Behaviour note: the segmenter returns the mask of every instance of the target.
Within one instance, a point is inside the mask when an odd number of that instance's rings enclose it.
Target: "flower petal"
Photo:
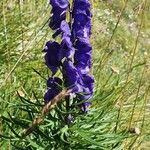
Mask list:
[[[60,60],[61,62],[60,57],[60,45],[56,42],[50,41],[49,40],[46,44],[44,51],[45,53],[46,51],[45,57],[45,61],[46,65],[50,68],[53,73],[56,74],[54,73],[58,70],[58,66],[59,67],[61,63]]]
[[[52,78],[52,77],[48,79],[47,83],[48,89],[44,96],[45,103],[47,103],[57,95],[60,93],[62,84],[62,80],[60,78],[56,77]]]

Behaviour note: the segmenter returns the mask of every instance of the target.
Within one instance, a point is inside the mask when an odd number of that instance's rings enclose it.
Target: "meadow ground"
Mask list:
[[[150,11],[150,0],[92,0],[93,24],[91,41],[93,48],[93,66],[92,71],[95,77],[95,93],[92,101],[93,105],[88,115],[76,117],[76,123],[69,127],[69,131],[75,132],[67,139],[71,142],[70,149],[93,149],[98,150],[102,149],[106,150],[113,149],[150,150],[150,105],[149,101],[150,95]],[[46,89],[46,83],[45,78],[50,74],[45,65],[42,50],[47,40],[51,39],[52,33],[48,26],[48,20],[50,12],[50,8],[46,0],[34,0],[30,1],[16,0],[2,0],[0,7],[0,72],[0,109],[1,119],[0,134],[2,139],[0,146],[2,150],[11,150],[13,146],[15,139],[13,141],[2,135],[13,136],[15,134],[10,127],[4,117],[14,116],[18,115],[25,119],[25,114],[18,111],[17,108],[19,104],[19,97],[17,93],[23,97],[34,103],[36,98],[42,103],[44,93]],[[28,140],[28,145],[32,147],[31,149],[41,149],[45,146],[34,141],[31,136]],[[21,132],[21,128],[16,131]]]

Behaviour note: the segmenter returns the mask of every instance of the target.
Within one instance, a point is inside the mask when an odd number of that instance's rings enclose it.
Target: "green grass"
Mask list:
[[[93,67],[92,71],[95,77],[95,91],[92,108],[88,115],[82,116],[78,116],[74,124],[69,129],[72,134],[69,138],[72,149],[93,149],[97,150],[104,149],[114,149],[117,143],[118,149],[145,150],[149,150],[150,146],[150,122],[149,118],[150,112],[149,108],[150,88],[150,37],[150,4],[149,0],[105,0],[92,0],[93,4],[93,32],[91,40],[93,47]],[[35,102],[35,94],[39,101],[43,102],[43,95],[46,89],[46,81],[41,76],[45,78],[50,74],[44,64],[42,49],[46,41],[51,38],[51,31],[48,27],[47,21],[49,17],[50,8],[46,0],[42,1],[33,0],[32,2],[28,0],[24,1],[2,0],[0,7],[2,11],[0,19],[0,102],[1,108],[0,110],[1,116],[8,116],[7,111],[13,116],[18,115],[25,119],[26,117],[16,109],[19,103],[19,99],[17,91],[25,98]],[[3,139],[1,143],[2,150],[12,150],[11,141]],[[0,134],[12,134],[7,125],[1,120]],[[27,141],[37,149],[41,149],[31,140],[28,136]],[[141,134],[131,133],[135,128],[140,130]],[[61,132],[65,134],[64,130],[68,130],[64,127]],[[34,70],[40,72],[40,77]],[[40,145],[42,149],[44,143]],[[21,132],[20,128],[18,131]]]

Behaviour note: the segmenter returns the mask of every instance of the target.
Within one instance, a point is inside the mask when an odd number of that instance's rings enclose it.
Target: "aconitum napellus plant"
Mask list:
[[[49,26],[54,32],[52,37],[56,40],[53,41],[51,40],[47,42],[44,49],[45,55],[45,62],[49,69],[51,70],[52,74],[47,81],[47,85],[48,89],[44,96],[45,103],[47,103],[62,91],[62,87],[65,86],[69,90],[71,90],[70,96],[66,99],[74,99],[73,102],[79,103],[79,107],[83,112],[87,112],[91,104],[92,103],[88,101],[92,98],[94,85],[94,79],[91,74],[92,58],[92,47],[90,43],[91,27],[91,20],[92,16],[91,11],[91,5],[90,0],[74,0],[70,2],[69,0],[50,0],[50,4],[52,8]],[[62,78],[55,75],[59,69],[62,74]],[[56,41],[57,36],[61,36],[61,41]]]

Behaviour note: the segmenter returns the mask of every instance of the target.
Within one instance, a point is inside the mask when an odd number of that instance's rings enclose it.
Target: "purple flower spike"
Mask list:
[[[67,97],[67,101],[70,98],[71,103],[80,102],[85,101],[79,106],[83,112],[88,112],[91,103],[86,101],[92,98],[94,90],[94,79],[92,75],[90,75],[90,71],[92,66],[92,47],[90,43],[91,27],[91,16],[92,18],[90,0],[74,0],[72,13],[70,13],[71,21],[69,24],[66,20],[66,14],[69,9],[69,0],[49,0],[52,7],[51,11],[52,15],[50,19],[49,25],[52,30],[55,30],[52,36],[54,38],[60,35],[61,38],[60,43],[53,41],[49,41],[47,42],[44,50],[45,54],[45,58],[46,64],[52,72],[52,77],[48,78],[47,85],[48,89],[44,97],[46,103],[56,96],[62,89],[62,83],[67,89],[71,90],[71,94]],[[62,72],[63,80],[57,77],[53,77],[55,76],[58,69]],[[67,117],[69,123],[70,121],[71,123],[72,117],[70,113]],[[71,95],[75,95],[72,98]],[[69,109],[71,108],[66,108]]]
[[[92,64],[92,48],[89,40],[91,33],[91,19],[92,15],[90,12],[91,7],[90,0],[75,0],[74,3],[73,11],[72,16],[74,21],[72,27],[72,41],[73,39],[75,49],[76,49],[74,57],[74,64],[80,74],[80,86],[82,87],[82,91],[81,93],[77,93],[77,98],[78,96],[79,101],[92,99],[93,94],[94,82],[94,78],[90,75],[89,74]],[[84,102],[81,106],[81,110],[85,112],[87,112],[90,105],[90,103],[88,102]]]

